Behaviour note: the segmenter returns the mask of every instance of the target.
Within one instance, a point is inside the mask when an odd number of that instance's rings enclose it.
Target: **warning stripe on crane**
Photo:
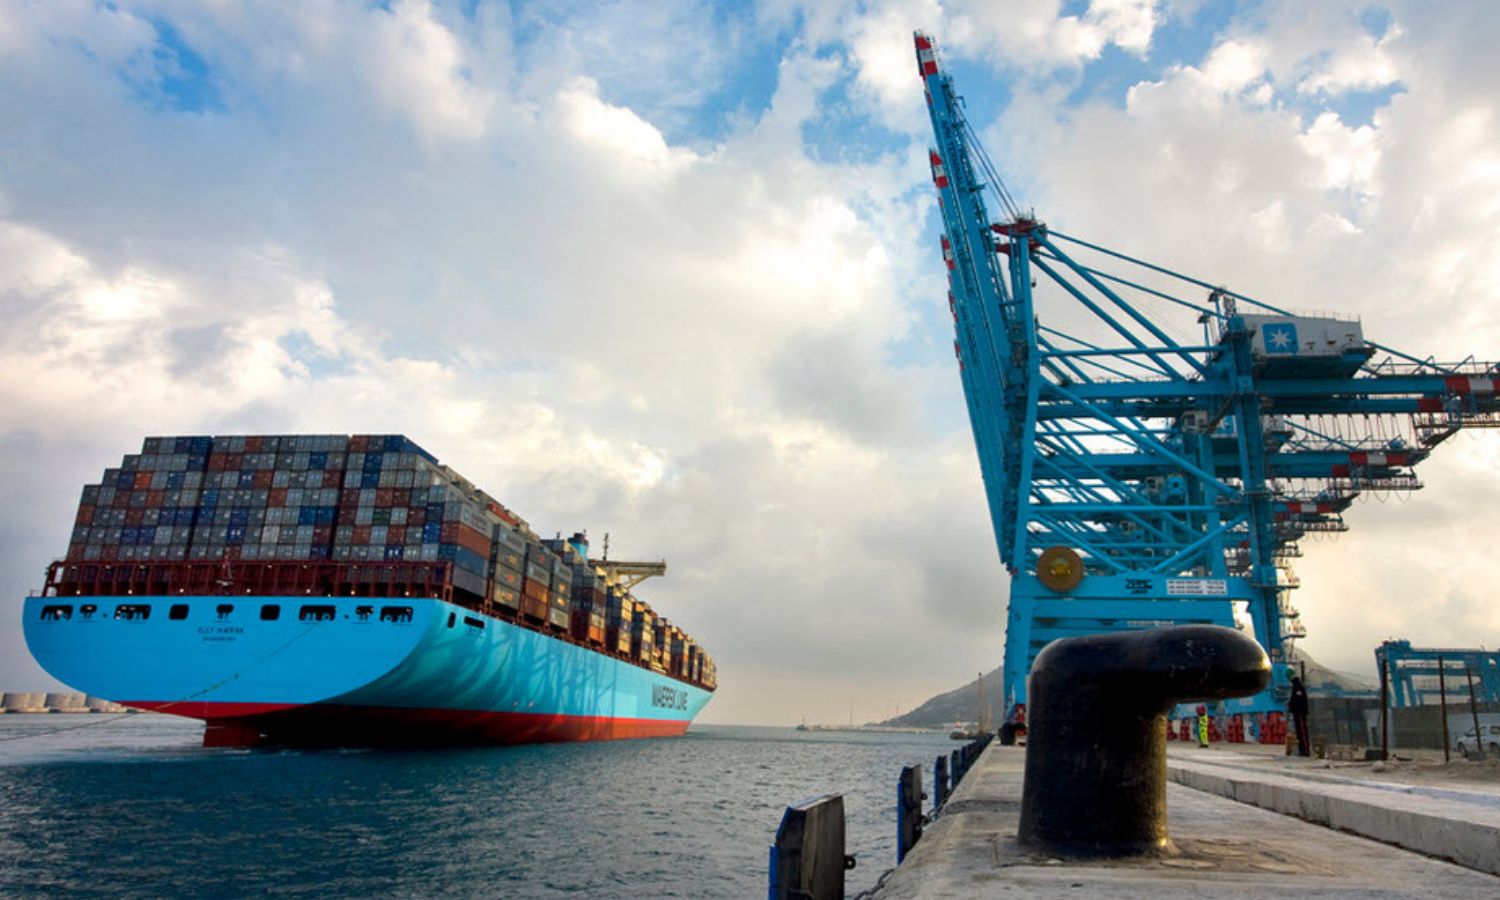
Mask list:
[[[1350,465],[1381,466],[1402,466],[1410,464],[1408,454],[1402,453],[1368,452],[1351,452],[1349,456]]]
[[[1321,503],[1288,502],[1286,505],[1287,512],[1291,514],[1330,514],[1334,512],[1331,504]]]
[[[941,239],[942,254],[945,264],[949,270],[954,270],[956,265],[951,245],[945,234]]]
[[[1445,379],[1445,386],[1450,392],[1461,395],[1476,394],[1489,394],[1500,393],[1500,381],[1484,378],[1468,376],[1450,376]]]
[[[1349,465],[1335,465],[1331,467],[1331,474],[1336,477],[1349,477],[1353,468],[1357,467],[1362,468],[1412,465],[1410,455],[1406,453],[1362,452],[1351,452],[1349,456]]]
[[[935,49],[930,38],[917,32],[914,37],[919,75],[924,78],[929,75],[937,74],[938,70],[935,54]]]
[[[940,189],[948,187],[948,180],[942,158],[935,149],[930,149],[930,162],[934,184]]]

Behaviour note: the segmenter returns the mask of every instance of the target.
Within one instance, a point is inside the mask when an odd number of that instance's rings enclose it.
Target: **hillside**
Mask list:
[[[978,695],[975,680],[964,685],[933,697],[903,715],[878,723],[883,726],[935,728],[951,727],[955,722],[975,722],[978,718]],[[992,722],[998,723],[1002,720],[1001,695],[1001,670],[998,668],[983,676],[985,701],[991,709]]]

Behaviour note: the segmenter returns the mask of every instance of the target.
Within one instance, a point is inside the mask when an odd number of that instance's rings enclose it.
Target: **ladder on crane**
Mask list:
[[[1301,627],[1289,596],[1297,584],[1287,560],[1301,555],[1301,537],[1345,530],[1342,514],[1362,492],[1420,489],[1414,470],[1444,438],[1460,428],[1500,424],[1500,365],[1472,361],[1447,364],[1415,357],[1367,340],[1357,318],[1299,314],[1056,230],[1016,205],[978,141],[932,38],[918,31],[914,44],[936,143],[928,155],[942,214],[941,250],[948,277],[958,365],[1000,557],[1010,577],[1003,673],[1007,720],[1024,710],[1027,674],[1038,650],[1056,638],[1175,624],[1248,625],[1273,662],[1285,662]],[[1272,687],[1230,711],[1247,713],[1282,710],[1288,691],[1288,666],[1274,664]],[[986,212],[986,193],[1005,211],[998,223]]]

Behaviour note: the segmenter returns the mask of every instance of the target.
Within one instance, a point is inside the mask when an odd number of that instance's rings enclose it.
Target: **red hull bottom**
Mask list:
[[[590,717],[506,712],[315,705],[182,703],[144,701],[124,703],[129,706],[206,720],[205,746],[251,746],[262,744],[336,746],[494,744],[518,744],[668,737],[684,734],[691,722],[678,720]]]

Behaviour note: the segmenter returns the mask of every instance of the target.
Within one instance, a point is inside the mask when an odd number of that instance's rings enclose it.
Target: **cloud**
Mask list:
[[[638,163],[646,167],[663,170],[690,163],[695,156],[691,151],[671,148],[660,131],[629,108],[609,105],[598,97],[598,85],[589,79],[579,78],[558,94],[558,107],[574,137],[596,144],[616,157]]]
[[[952,33],[946,42],[989,59],[1002,67],[1023,69],[1072,68],[1099,57],[1105,47],[1112,45],[1138,55],[1145,54],[1160,18],[1155,0],[1093,0],[1081,16],[1064,14],[1060,0],[1036,3],[1020,2],[991,3],[960,0],[951,4],[952,14],[945,31]]]
[[[359,70],[368,77],[373,90],[390,112],[409,118],[414,128],[426,141],[473,140],[483,135],[491,103],[485,91],[476,87],[465,74],[465,49],[454,34],[434,19],[432,5],[422,0],[399,0],[388,10],[372,14],[362,42]]]
[[[1350,128],[1344,125],[1336,113],[1326,112],[1319,115],[1299,139],[1308,154],[1323,163],[1323,175],[1322,186],[1327,190],[1348,190],[1367,196],[1374,192],[1376,170],[1381,159],[1375,129],[1369,126]]]

